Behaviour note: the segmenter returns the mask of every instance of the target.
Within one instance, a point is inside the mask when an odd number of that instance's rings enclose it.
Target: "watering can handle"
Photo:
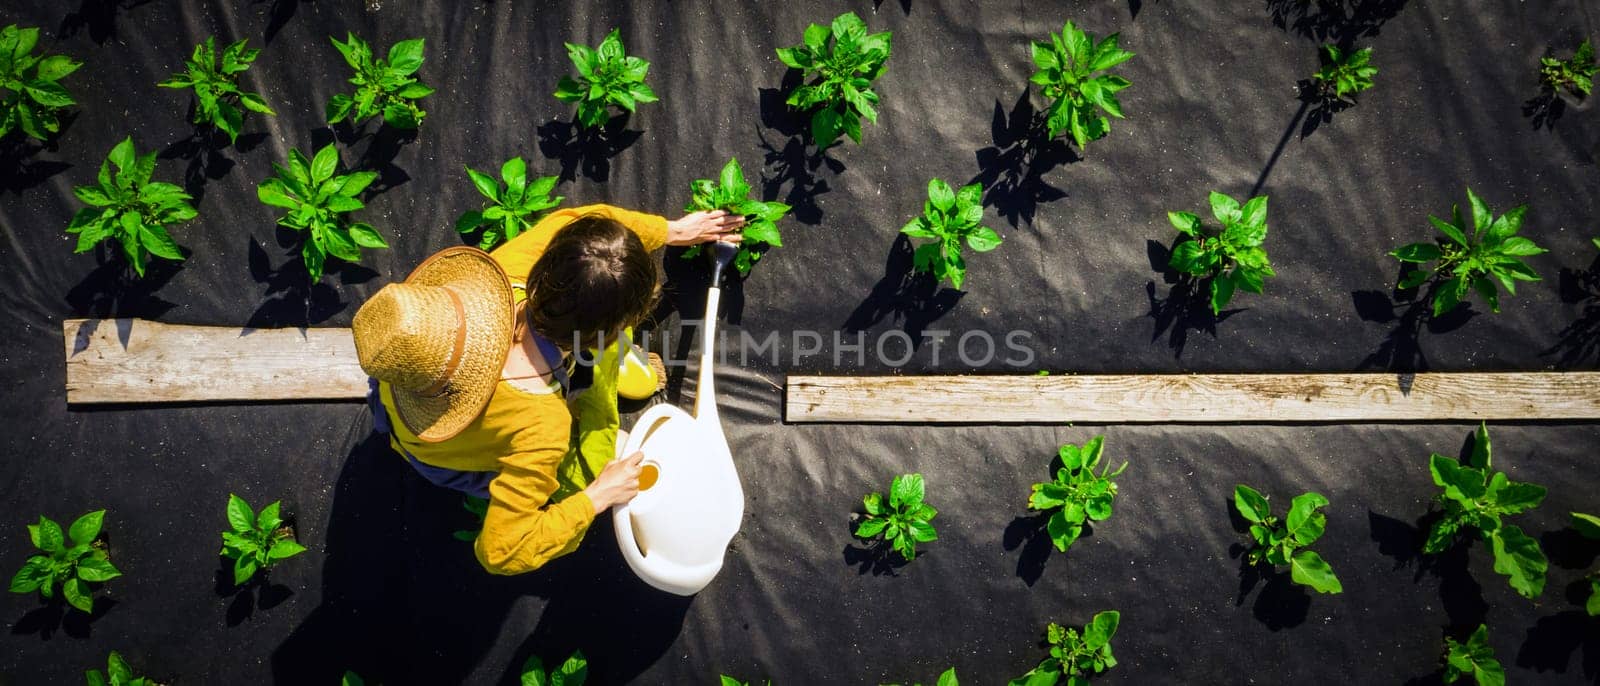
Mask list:
[[[738,251],[738,246],[732,243],[718,240],[712,244],[710,252],[714,262],[710,285],[714,288],[719,288],[724,271]]]

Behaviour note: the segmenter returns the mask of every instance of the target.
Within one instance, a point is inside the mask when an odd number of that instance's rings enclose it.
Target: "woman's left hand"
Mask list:
[[[676,220],[669,221],[666,244],[674,246],[689,246],[718,240],[736,244],[742,241],[742,235],[739,231],[746,223],[742,215],[731,214],[723,210],[694,212]]]

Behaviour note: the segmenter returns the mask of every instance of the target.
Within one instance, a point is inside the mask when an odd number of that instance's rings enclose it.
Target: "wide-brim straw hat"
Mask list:
[[[495,392],[512,341],[514,306],[510,283],[504,271],[486,252],[466,245],[442,250],[418,265],[403,282],[387,284],[361,307],[354,317],[353,335],[361,367],[372,377],[390,383],[395,412],[404,426],[422,442],[437,443],[458,435],[479,417]]]

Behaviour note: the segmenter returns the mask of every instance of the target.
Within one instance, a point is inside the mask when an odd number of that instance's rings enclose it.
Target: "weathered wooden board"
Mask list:
[[[792,422],[913,423],[1247,423],[1454,420],[1535,420],[1600,418],[1600,372],[1557,373],[1424,373],[1402,376],[1391,374],[1254,374],[1018,376],[790,376],[787,383],[785,421]]]
[[[70,319],[63,322],[68,404],[291,400],[331,400],[364,398],[367,390],[367,376],[359,366],[350,329],[324,328],[256,329],[175,325],[135,319]]]

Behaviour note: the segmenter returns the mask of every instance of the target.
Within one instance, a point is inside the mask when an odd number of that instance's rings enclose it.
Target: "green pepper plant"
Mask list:
[[[155,151],[138,156],[130,136],[116,145],[101,165],[96,184],[74,187],[74,195],[89,206],[75,213],[66,231],[77,236],[75,253],[87,252],[106,239],[116,239],[134,272],[142,277],[151,256],[180,261],[186,259],[165,226],[187,222],[199,214],[188,202],[192,197],[174,184],[150,181],[156,164]]]
[[[1496,659],[1492,645],[1488,642],[1486,625],[1480,624],[1465,642],[1458,642],[1449,636],[1445,638],[1446,647],[1443,678],[1444,683],[1452,684],[1470,676],[1477,686],[1505,686],[1505,674],[1502,664]]]
[[[709,210],[723,210],[746,217],[746,223],[741,231],[742,241],[732,263],[741,276],[746,276],[769,247],[782,247],[781,235],[776,223],[790,211],[790,206],[780,202],[765,202],[749,198],[750,190],[737,159],[733,158],[722,168],[717,181],[698,179],[691,183],[691,199],[685,207],[685,213]],[[694,245],[681,254],[684,259],[696,258],[701,254],[703,245]]]
[[[374,116],[381,115],[384,123],[396,129],[413,131],[419,127],[426,115],[417,102],[435,90],[414,77],[424,60],[424,39],[418,38],[400,41],[391,46],[386,58],[376,58],[368,43],[348,31],[346,41],[329,38],[355,73],[348,82],[358,87],[353,94],[338,93],[332,96],[326,107],[326,119],[329,124],[336,124],[347,119],[357,126]]]
[[[375,172],[359,171],[338,175],[339,155],[332,143],[317,151],[309,162],[296,148],[289,151],[289,168],[273,164],[278,176],[263,181],[258,187],[258,199],[265,204],[290,210],[276,223],[309,233],[302,245],[302,258],[312,283],[321,279],[328,255],[350,262],[360,261],[362,248],[388,248],[387,243],[373,227],[365,223],[350,221],[344,214],[365,208],[358,195],[378,177]]]
[[[1372,77],[1378,72],[1377,68],[1370,65],[1372,49],[1345,50],[1334,44],[1327,44],[1322,47],[1323,57],[1323,65],[1312,77],[1318,85],[1324,98],[1341,99],[1352,99],[1355,94],[1370,89],[1373,85]]]
[[[490,251],[503,240],[509,241],[534,224],[563,200],[563,196],[549,197],[558,182],[557,176],[544,176],[530,181],[527,176],[526,162],[520,157],[513,157],[502,165],[500,173],[504,186],[488,175],[467,166],[466,171],[476,189],[490,202],[480,210],[472,210],[462,214],[455,223],[458,233],[467,234],[482,229],[478,248]]]
[[[1549,57],[1541,58],[1540,76],[1542,85],[1547,91],[1554,92],[1565,89],[1574,96],[1581,99],[1586,97],[1591,91],[1593,79],[1600,67],[1596,62],[1595,51],[1589,40],[1585,40],[1571,57],[1564,59]]]
[[[100,540],[105,510],[96,510],[75,519],[64,534],[59,524],[41,514],[38,523],[27,526],[32,545],[43,553],[31,556],[11,581],[9,591],[15,593],[37,593],[46,600],[54,598],[58,588],[67,604],[85,613],[92,613],[93,601],[89,584],[105,582],[123,575],[110,561],[104,542]]]
[[[1049,42],[1033,42],[1030,48],[1037,69],[1030,80],[1041,87],[1044,96],[1051,101],[1044,113],[1051,139],[1068,133],[1080,149],[1110,133],[1110,125],[1108,117],[1125,118],[1116,94],[1132,84],[1127,79],[1111,73],[1097,74],[1130,60],[1135,54],[1119,47],[1119,34],[1113,33],[1100,41],[1068,20],[1059,34],[1051,33]]]
[[[934,507],[925,503],[925,484],[922,475],[913,473],[894,477],[886,499],[883,494],[875,492],[867,494],[863,500],[866,513],[861,519],[855,531],[855,537],[867,540],[877,539],[885,541],[908,562],[916,558],[918,543],[927,543],[937,540],[937,534],[931,522],[938,512]]]
[[[1253,197],[1242,206],[1230,196],[1214,191],[1209,196],[1210,207],[1221,226],[1211,226],[1203,223],[1197,215],[1187,212],[1168,212],[1169,221],[1181,234],[1180,242],[1174,247],[1169,262],[1171,269],[1203,281],[1208,291],[1212,314],[1219,314],[1238,289],[1261,294],[1265,279],[1276,275],[1262,246],[1268,230],[1266,221],[1268,196]]]
[[[167,88],[189,88],[193,90],[196,102],[194,124],[209,124],[228,135],[230,143],[235,143],[243,125],[244,110],[275,116],[275,112],[270,108],[260,94],[242,90],[237,83],[238,79],[254,62],[260,51],[247,48],[247,40],[242,40],[229,44],[218,56],[215,46],[215,37],[208,37],[205,42],[195,46],[191,58],[186,61],[186,71],[175,74],[157,86]]]
[[[108,658],[107,670],[103,672],[97,669],[92,669],[85,672],[86,683],[90,686],[159,686],[156,682],[148,678],[140,676],[135,676],[130,666],[117,651],[111,651]]]
[[[1342,594],[1342,585],[1329,564],[1308,547],[1319,539],[1326,530],[1326,515],[1318,510],[1328,504],[1327,498],[1315,492],[1307,492],[1294,498],[1285,519],[1280,520],[1272,514],[1267,498],[1251,487],[1241,484],[1235,487],[1234,500],[1236,509],[1250,523],[1249,531],[1254,544],[1247,554],[1247,561],[1253,565],[1267,564],[1273,566],[1286,565],[1290,567],[1292,581],[1321,593]]]
[[[219,554],[233,561],[233,576],[235,585],[242,586],[259,572],[269,569],[281,561],[304,552],[306,548],[295,540],[293,531],[285,525],[280,515],[281,501],[275,501],[257,513],[239,496],[230,494],[226,510],[227,518],[231,530],[222,532],[223,545]]]
[[[1053,686],[1065,680],[1068,686],[1086,686],[1090,677],[1115,667],[1117,663],[1110,642],[1119,625],[1120,613],[1113,610],[1098,612],[1082,630],[1062,627],[1054,623],[1049,624],[1046,631],[1046,642],[1050,649],[1050,655],[1027,673],[1008,682],[1009,686]]]
[[[873,89],[874,82],[883,74],[892,50],[892,32],[867,33],[866,24],[852,11],[835,17],[829,27],[811,23],[805,31],[801,45],[777,49],[778,58],[787,66],[801,71],[806,82],[795,89],[786,100],[787,104],[809,114],[809,131],[812,143],[822,150],[830,146],[843,134],[858,144],[862,139],[861,120],[876,124],[879,96]]]
[[[1029,502],[1029,509],[1052,512],[1046,524],[1048,534],[1058,550],[1064,554],[1090,521],[1104,521],[1112,515],[1112,505],[1118,489],[1113,479],[1127,469],[1126,461],[1113,472],[1109,462],[1096,474],[1102,456],[1103,436],[1096,436],[1081,447],[1070,444],[1062,445],[1057,454],[1063,466],[1056,471],[1054,480],[1033,484]]]
[[[1525,598],[1533,599],[1540,595],[1545,584],[1548,561],[1537,539],[1526,534],[1520,527],[1503,522],[1504,517],[1525,512],[1538,506],[1545,499],[1546,489],[1540,485],[1510,481],[1504,473],[1492,470],[1490,438],[1485,423],[1476,430],[1471,453],[1464,462],[1435,453],[1430,456],[1429,467],[1433,480],[1442,490],[1436,499],[1443,507],[1443,516],[1431,527],[1422,552],[1431,555],[1442,553],[1456,545],[1462,534],[1472,530],[1493,549],[1495,572],[1507,576],[1510,586]]]
[[[595,128],[605,125],[611,118],[611,107],[616,107],[629,113],[635,112],[637,104],[658,102],[658,97],[645,81],[651,63],[639,57],[627,55],[620,37],[620,29],[613,29],[596,48],[570,43],[565,44],[570,58],[579,73],[579,78],[575,79],[565,75],[559,82],[555,97],[564,102],[576,103],[576,120],[583,128]]]
[[[0,138],[4,138],[14,131],[21,131],[27,136],[42,141],[60,131],[60,114],[63,109],[75,105],[76,101],[59,82],[83,65],[64,55],[32,55],[39,37],[39,29],[35,27],[21,28],[13,23],[0,30]]]
[[[1528,208],[1525,204],[1514,208],[1496,218],[1484,201],[1469,188],[1467,192],[1473,221],[1471,230],[1463,223],[1459,206],[1452,206],[1452,221],[1446,222],[1430,214],[1429,220],[1443,236],[1435,241],[1408,244],[1388,253],[1402,263],[1420,265],[1403,275],[1397,286],[1399,290],[1409,290],[1433,281],[1433,315],[1437,317],[1456,308],[1473,290],[1486,301],[1493,312],[1499,312],[1499,296],[1496,283],[1505,288],[1508,294],[1514,295],[1516,281],[1538,281],[1541,277],[1520,258],[1548,252],[1528,238],[1517,236]],[[1431,262],[1437,263],[1431,268],[1424,267]]]
[[[949,278],[954,288],[961,289],[966,273],[966,264],[962,254],[962,241],[975,252],[988,252],[999,246],[1003,240],[994,230],[982,224],[984,212],[981,202],[982,186],[975,183],[954,191],[941,179],[930,180],[923,214],[907,223],[900,232],[908,237],[934,240],[918,246],[913,253],[913,266],[916,271],[932,274],[939,282]]]

